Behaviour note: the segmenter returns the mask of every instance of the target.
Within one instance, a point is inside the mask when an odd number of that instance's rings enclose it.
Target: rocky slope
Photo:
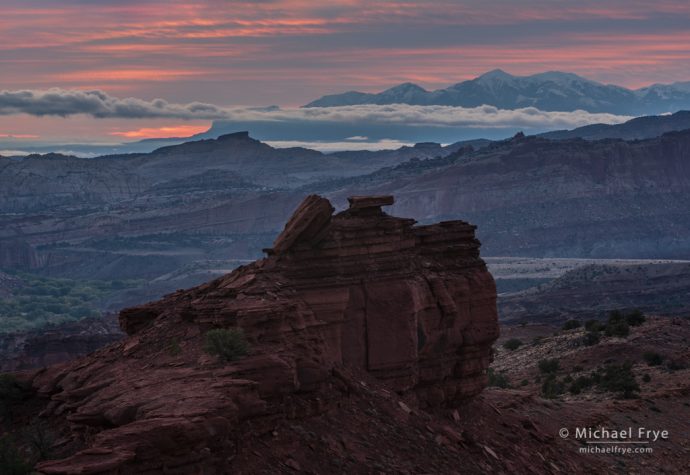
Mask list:
[[[40,473],[167,472],[184,472],[227,473],[236,463],[240,467],[272,463],[242,450],[243,439],[273,433],[278,424],[324,416],[339,418],[358,407],[343,397],[361,386],[354,374],[377,381],[388,395],[396,393],[408,399],[397,407],[410,414],[408,403],[421,408],[451,407],[479,393],[485,385],[492,343],[498,335],[494,282],[479,254],[473,226],[461,221],[414,227],[414,220],[390,217],[380,207],[394,203],[392,197],[352,197],[349,210],[335,215],[329,201],[312,195],[302,203],[268,252],[269,257],[194,289],[176,292],[163,300],[121,312],[119,322],[130,338],[67,365],[52,367],[29,376],[41,415],[62,431],[61,459],[38,464]],[[213,328],[241,328],[251,346],[249,356],[227,364],[202,352],[203,334]],[[445,472],[453,461],[442,455],[429,464]],[[286,466],[299,467],[308,460],[292,461]]]
[[[499,311],[502,321],[524,321],[556,324],[570,318],[588,319],[601,317],[613,310],[628,310],[639,309],[646,312],[675,316],[690,316],[690,262],[680,263],[636,264],[592,264],[575,269],[548,283],[519,292],[503,294],[499,301]]]
[[[690,153],[690,131],[669,133],[657,138],[641,141],[606,140],[593,142],[578,140],[553,141],[541,138],[517,136],[513,139],[458,158],[447,157],[431,163],[423,162],[414,167],[409,164],[350,181],[340,190],[334,190],[327,194],[340,201],[347,190],[356,189],[369,193],[396,193],[398,198],[394,212],[418,216],[423,220],[452,219],[461,213],[479,226],[481,238],[487,255],[530,256],[538,257],[685,258],[690,252],[687,236],[690,232],[690,218],[685,201],[690,185],[690,169],[687,158]]]
[[[557,434],[563,427],[570,432],[565,440],[573,443],[572,451],[585,446],[584,440],[597,440],[590,437],[578,438],[575,431],[577,427],[617,430],[632,428],[632,442],[647,439],[639,437],[639,428],[668,430],[668,437],[650,441],[646,444],[612,444],[621,447],[644,447],[651,450],[645,453],[596,453],[599,466],[593,473],[604,472],[608,469],[616,473],[658,473],[685,474],[690,456],[690,446],[686,435],[690,429],[690,321],[685,318],[649,317],[642,325],[632,327],[627,337],[602,337],[597,344],[585,344],[585,332],[583,328],[559,332],[559,327],[539,325],[502,326],[492,371],[505,379],[500,385],[508,388],[493,388],[485,392],[495,400],[502,401],[519,399],[518,411],[548,425],[544,418],[553,417],[550,433]],[[619,390],[602,389],[601,385],[580,385],[578,390],[570,390],[575,383],[608,366],[616,369],[607,375],[614,380],[622,371],[628,363],[633,385],[627,380],[626,386],[637,385],[640,390],[633,390],[630,398],[623,398]],[[550,378],[563,386],[561,390],[551,392],[550,399],[543,399],[544,382]],[[545,360],[558,360],[558,368],[548,374],[540,369],[539,362]],[[523,344],[515,350],[504,349],[503,343],[512,339],[522,340]],[[587,469],[580,467],[572,473],[586,473]],[[544,406],[553,408],[554,414],[542,410]],[[656,360],[650,359],[649,354],[655,355]]]

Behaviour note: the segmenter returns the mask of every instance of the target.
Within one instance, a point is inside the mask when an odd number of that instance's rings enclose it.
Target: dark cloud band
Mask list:
[[[136,98],[115,98],[99,90],[89,91],[54,89],[47,90],[34,90],[0,91],[0,115],[25,114],[36,116],[55,116],[66,117],[79,114],[86,114],[98,118],[166,118],[189,119],[218,119],[227,117],[226,112],[220,108],[211,104],[200,103],[196,102],[187,104],[173,104],[161,99],[147,101]]]

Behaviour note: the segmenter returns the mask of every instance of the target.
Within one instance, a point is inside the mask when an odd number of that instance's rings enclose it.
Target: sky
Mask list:
[[[273,105],[297,107],[323,95],[351,90],[375,92],[409,80],[431,90],[469,79],[498,67],[519,76],[550,70],[573,72],[594,80],[635,88],[658,82],[690,81],[690,3],[686,0],[460,0],[339,0],[315,1],[295,0],[211,1],[199,2],[168,0],[3,0],[0,18],[0,94],[13,100],[19,90],[41,95],[52,88],[75,92],[99,91],[102,102],[118,105],[118,101],[130,98],[148,103],[162,98],[166,104],[211,105],[223,110]],[[187,136],[208,129],[214,114],[181,117],[99,117],[84,114],[39,117],[14,110],[0,113],[0,141],[61,141],[108,142],[156,137]]]

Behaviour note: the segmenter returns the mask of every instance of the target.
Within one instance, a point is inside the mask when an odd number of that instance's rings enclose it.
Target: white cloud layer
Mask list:
[[[355,142],[349,141],[335,142],[313,141],[266,141],[267,144],[275,148],[283,148],[302,147],[327,153],[345,151],[363,151],[368,150],[372,151],[397,149],[404,146],[411,146],[415,144],[413,143],[389,139],[384,139],[375,141],[359,141]]]
[[[89,91],[51,89],[41,90],[0,91],[0,115],[25,114],[36,116],[68,116],[84,114],[99,118],[139,118],[204,119],[209,120],[222,119],[237,122],[369,123],[414,126],[497,128],[517,127],[547,129],[573,128],[594,123],[616,124],[626,121],[632,117],[601,113],[591,113],[579,110],[568,112],[549,112],[530,107],[513,110],[504,110],[488,105],[471,108],[447,106],[421,106],[404,104],[301,108],[281,108],[277,107],[253,108],[226,107],[196,102],[185,104],[170,103],[162,99],[147,101],[136,98],[117,98],[100,91]]]

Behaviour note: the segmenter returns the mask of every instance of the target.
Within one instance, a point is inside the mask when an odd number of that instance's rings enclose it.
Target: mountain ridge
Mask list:
[[[457,83],[442,89],[429,91],[413,83],[403,83],[378,93],[365,93],[353,90],[342,94],[330,94],[310,102],[302,107],[331,107],[370,104],[386,105],[400,103],[414,105],[438,105],[468,107],[491,105],[503,109],[514,109],[534,107],[544,111],[567,111],[582,110],[593,113],[612,113],[626,115],[645,115],[672,112],[684,108],[690,108],[690,83],[655,84],[634,90],[611,84],[603,84],[572,73],[549,71],[526,76],[514,76],[498,68],[475,78]]]

